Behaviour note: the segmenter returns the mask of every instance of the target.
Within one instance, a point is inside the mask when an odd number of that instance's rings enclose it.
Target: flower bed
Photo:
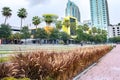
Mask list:
[[[3,70],[0,73],[0,78],[6,77],[10,77],[11,76],[17,78],[22,78],[26,77],[31,79],[32,80],[37,80],[35,79],[42,80],[67,80],[71,79],[86,68],[90,65],[97,61],[103,56],[111,50],[113,48],[110,46],[95,46],[97,47],[93,47],[79,48],[71,51],[65,52],[54,52],[38,51],[25,54],[19,54],[13,57],[12,58],[10,65],[5,65],[5,63],[0,64],[0,70]],[[8,68],[3,68],[3,67],[7,67]],[[1,75],[2,73],[2,77]],[[3,73],[4,72],[6,73]]]

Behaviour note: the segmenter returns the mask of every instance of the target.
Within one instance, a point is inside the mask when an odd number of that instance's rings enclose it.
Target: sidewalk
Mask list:
[[[115,47],[112,51],[102,58],[100,62],[91,69],[78,79],[79,80],[120,80],[120,45],[117,45],[116,48]]]

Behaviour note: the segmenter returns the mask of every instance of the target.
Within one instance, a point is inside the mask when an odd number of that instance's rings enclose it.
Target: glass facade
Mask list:
[[[65,13],[66,11],[66,16],[71,16],[77,18],[77,19],[80,23],[80,12],[78,7],[75,3],[70,1],[71,0],[68,0],[67,6],[66,9]]]
[[[102,29],[107,30],[107,28],[109,25],[109,19],[108,6],[107,0],[90,0],[90,3],[91,15],[92,26]]]

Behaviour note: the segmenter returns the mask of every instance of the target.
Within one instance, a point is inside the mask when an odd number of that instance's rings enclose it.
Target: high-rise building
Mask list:
[[[80,22],[80,12],[78,6],[73,2],[69,0],[68,1],[67,6],[65,11],[66,15],[67,16],[71,16],[77,18],[78,22]]]
[[[90,0],[91,16],[92,26],[102,29],[107,30],[107,28],[109,25],[109,19],[108,6],[107,0]]]

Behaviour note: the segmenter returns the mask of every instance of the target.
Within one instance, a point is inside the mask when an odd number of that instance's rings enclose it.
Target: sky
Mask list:
[[[59,19],[63,18],[65,15],[65,11],[66,5],[68,1],[69,0],[0,0],[0,12],[2,11],[2,8],[6,6],[11,8],[12,10],[12,15],[7,21],[10,25],[19,27],[20,25],[20,19],[17,15],[18,9],[23,8],[25,8],[26,9],[28,13],[27,18],[23,20],[23,24],[26,25],[33,27],[32,22],[32,17],[37,16],[42,17],[42,15],[48,13],[55,14],[59,16]],[[119,11],[120,6],[119,3],[120,5],[120,0],[108,0],[109,13],[110,21],[111,24],[116,24],[120,23],[120,9]],[[70,0],[72,1],[79,7],[81,15],[81,21],[86,20],[90,20],[90,3],[89,1],[91,0]],[[4,23],[4,18],[6,17],[2,16],[2,14],[1,12],[0,14],[0,24]],[[44,21],[40,26],[40,27],[44,25]]]

